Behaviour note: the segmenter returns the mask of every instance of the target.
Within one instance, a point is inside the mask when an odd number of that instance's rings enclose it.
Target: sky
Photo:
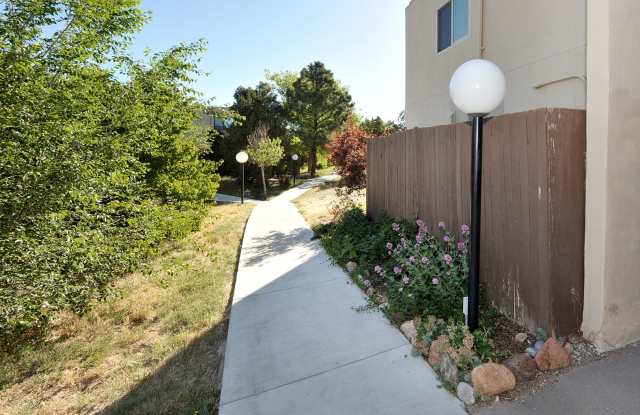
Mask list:
[[[131,49],[134,55],[142,57],[146,47],[157,53],[183,41],[190,42],[203,38],[208,41],[208,50],[201,62],[201,69],[210,74],[199,78],[194,86],[206,98],[215,98],[214,105],[225,105],[233,103],[233,93],[238,86],[254,86],[264,78],[264,71],[298,71],[315,60],[321,60],[349,90],[359,113],[366,117],[380,116],[387,120],[395,120],[404,108],[405,75],[404,42],[404,9],[410,0],[143,0],[141,8],[151,12],[151,20],[136,37]]]

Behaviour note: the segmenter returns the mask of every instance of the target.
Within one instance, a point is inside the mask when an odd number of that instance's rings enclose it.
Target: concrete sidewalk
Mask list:
[[[636,345],[622,350],[612,352],[603,359],[586,366],[580,367],[561,377],[556,384],[550,385],[536,394],[515,402],[497,405],[474,413],[481,415],[592,415],[640,415],[640,346]]]
[[[216,202],[221,203],[241,203],[241,197],[237,196],[224,194],[220,193],[216,193],[215,200]],[[246,196],[244,200],[246,204],[247,203],[251,203],[258,204],[263,202],[264,201],[254,199],[246,198]]]
[[[462,404],[441,387],[431,368],[420,358],[412,356],[409,343],[380,313],[358,312],[353,308],[366,304],[363,294],[340,268],[333,266],[318,241],[311,241],[312,232],[291,201],[308,189],[322,183],[326,178],[308,182],[254,208],[245,232],[234,295],[227,342],[220,408],[220,415],[358,414],[377,415],[401,414],[406,415],[465,415]]]

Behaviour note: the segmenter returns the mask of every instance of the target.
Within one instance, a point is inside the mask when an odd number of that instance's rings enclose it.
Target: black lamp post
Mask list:
[[[241,151],[236,154],[236,160],[241,166],[241,204],[244,204],[245,182],[244,166],[248,160],[248,155],[245,151]]]
[[[477,59],[466,62],[457,69],[450,80],[450,97],[458,109],[472,117],[471,179],[471,227],[469,259],[468,298],[468,305],[467,324],[472,332],[479,327],[480,262],[482,163],[482,143],[484,116],[492,112],[500,105],[504,98],[506,90],[506,81],[504,75],[498,66],[487,60]]]
[[[293,154],[291,157],[293,162],[293,185],[295,188],[296,182],[297,162],[299,160],[299,156],[297,154]]]

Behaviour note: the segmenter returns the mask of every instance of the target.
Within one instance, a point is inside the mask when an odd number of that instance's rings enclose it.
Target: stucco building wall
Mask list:
[[[470,14],[469,36],[441,52],[437,53],[437,11],[448,0],[413,0],[406,9],[406,118],[408,127],[426,127],[465,120],[466,116],[456,111],[448,96],[448,82],[455,69],[466,60],[482,57],[493,61],[504,70],[507,80],[507,94],[503,105],[494,114],[510,113],[545,107],[586,109],[586,0],[580,0],[483,0],[469,0]]]
[[[583,325],[583,332],[603,350],[619,347],[640,339],[640,179],[640,65],[638,51],[640,4],[637,0],[589,0],[588,51],[587,148],[587,170],[585,256],[585,303]]]

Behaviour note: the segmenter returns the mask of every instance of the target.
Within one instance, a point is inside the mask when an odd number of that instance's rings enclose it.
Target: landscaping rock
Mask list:
[[[410,342],[410,343],[415,345],[417,336],[417,330],[416,328],[413,320],[411,320],[403,323],[400,327],[400,329],[405,336]]]
[[[508,359],[503,363],[515,376],[517,382],[521,382],[533,379],[537,373],[537,365],[534,359],[530,355],[525,353],[515,355]]]
[[[475,404],[475,395],[473,387],[467,383],[462,382],[457,385],[457,395],[460,400],[466,405],[470,406]]]
[[[419,340],[416,340],[414,347],[426,358],[428,358],[430,349],[428,344],[423,342]]]
[[[527,333],[517,333],[514,338],[515,342],[521,344],[527,341],[528,335]]]
[[[573,352],[573,346],[570,342],[566,342],[563,347],[564,347],[565,351],[571,356]]]
[[[442,336],[432,342],[429,350],[428,361],[431,366],[436,366],[440,364],[442,358],[441,355],[449,344],[447,336]]]
[[[552,371],[567,367],[571,365],[571,356],[559,342],[556,338],[550,337],[544,344],[544,345],[536,355],[535,361],[539,370],[544,371]]]
[[[456,364],[453,360],[448,354],[443,354],[440,364],[440,373],[443,381],[455,385],[458,381],[458,369]]]
[[[357,263],[351,261],[347,263],[346,266],[347,271],[350,273],[354,272],[357,267]]]
[[[514,389],[516,385],[516,379],[513,373],[504,365],[493,363],[485,363],[473,369],[471,374],[473,386],[476,393],[483,396],[494,396]]]

